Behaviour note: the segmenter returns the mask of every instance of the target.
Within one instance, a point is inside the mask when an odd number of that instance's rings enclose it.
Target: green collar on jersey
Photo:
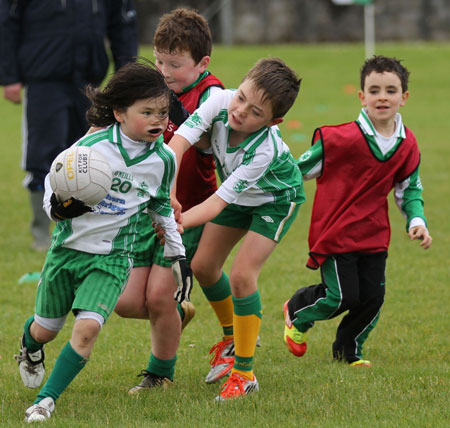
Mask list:
[[[377,132],[370,119],[367,113],[367,109],[362,108],[359,116],[356,121],[363,133],[365,138],[368,143],[371,150],[375,157],[380,161],[385,161],[391,158],[396,151],[403,140],[406,136],[404,125],[403,125],[400,114],[397,114],[396,120],[397,120],[400,126],[397,126],[394,135],[390,138],[396,138],[395,143],[389,151],[383,154],[377,141]]]
[[[110,141],[116,143],[123,158],[127,166],[131,166],[137,164],[141,162],[147,158],[156,151],[164,144],[162,135],[153,143],[150,144],[150,148],[145,152],[137,157],[133,159],[130,158],[126,150],[123,146],[120,134],[120,125],[117,123],[109,128],[109,133],[108,137]]]
[[[396,142],[392,148],[387,152],[383,154],[374,136],[366,134],[364,134],[364,136],[369,145],[370,148],[375,157],[380,161],[385,161],[391,158],[394,153],[396,152],[400,144],[403,140],[403,138],[402,137],[398,137]]]
[[[233,131],[230,127],[230,131],[228,134],[227,149],[227,153],[231,153],[235,152],[240,149],[244,149],[247,153],[255,150],[257,146],[259,146],[267,137],[268,131],[269,133],[269,128],[265,126],[251,134],[243,141],[238,145],[231,148],[228,144],[231,133]]]

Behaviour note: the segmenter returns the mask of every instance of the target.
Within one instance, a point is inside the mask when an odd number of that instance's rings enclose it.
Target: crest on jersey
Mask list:
[[[144,197],[149,194],[149,187],[147,183],[143,181],[143,182],[140,183],[138,188],[137,191],[137,196],[140,197]]]
[[[202,119],[201,118],[198,114],[199,113],[195,112],[184,122],[188,127],[192,128],[201,124],[202,123]]]
[[[245,189],[248,187],[248,181],[246,180],[239,180],[234,184],[233,189],[235,192],[240,193]]]
[[[309,149],[309,150],[305,152],[301,157],[300,155],[299,161],[305,161],[309,159],[311,157],[312,153],[311,149]]]

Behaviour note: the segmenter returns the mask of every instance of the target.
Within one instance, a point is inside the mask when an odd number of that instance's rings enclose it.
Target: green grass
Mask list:
[[[354,369],[331,361],[331,345],[339,319],[317,324],[311,332],[307,354],[299,360],[289,354],[282,342],[282,304],[299,287],[319,281],[319,274],[304,267],[307,257],[307,232],[315,183],[306,183],[307,200],[295,224],[269,260],[260,277],[260,287],[264,308],[261,336],[262,347],[257,349],[255,367],[262,391],[246,399],[219,405],[213,400],[220,387],[203,383],[208,367],[208,350],[220,337],[219,327],[201,292],[196,288],[192,295],[198,314],[183,334],[179,350],[175,386],[167,391],[155,391],[143,397],[129,397],[126,390],[136,383],[136,374],[146,366],[149,349],[148,323],[135,320],[125,320],[113,315],[102,332],[87,367],[62,395],[48,427],[301,427],[342,428],[355,427],[446,427],[450,425],[449,404],[449,250],[450,238],[449,215],[450,125],[448,114],[450,44],[417,44],[379,44],[377,53],[399,57],[411,71],[410,97],[402,112],[405,124],[416,134],[422,154],[421,176],[425,189],[426,212],[434,242],[430,251],[423,251],[416,242],[410,242],[404,230],[404,221],[391,200],[392,239],[387,270],[387,294],[380,321],[366,343],[364,355],[374,363],[372,370]],[[29,214],[27,195],[21,184],[24,175],[20,168],[20,108],[1,100],[0,179],[2,183],[0,233],[2,245],[0,254],[0,428],[22,426],[23,413],[37,393],[22,386],[13,354],[17,352],[24,321],[33,311],[36,283],[17,284],[22,274],[40,270],[45,256],[28,250],[31,242],[28,230]],[[312,132],[317,126],[355,120],[360,109],[357,93],[359,69],[364,58],[364,46],[350,45],[297,45],[215,48],[210,69],[230,87],[236,87],[245,73],[258,58],[269,55],[280,56],[304,78],[298,101],[280,128],[296,157],[308,148]],[[69,317],[67,324],[54,342],[46,347],[48,373],[69,336],[74,318]],[[141,54],[152,58],[151,49],[143,46]]]

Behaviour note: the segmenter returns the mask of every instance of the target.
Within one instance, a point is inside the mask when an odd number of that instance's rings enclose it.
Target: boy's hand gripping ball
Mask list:
[[[53,193],[50,200],[51,204],[51,215],[53,219],[59,220],[63,220],[80,216],[88,212],[93,212],[92,208],[86,205],[81,201],[72,197],[67,200],[63,202],[58,202],[56,195]]]

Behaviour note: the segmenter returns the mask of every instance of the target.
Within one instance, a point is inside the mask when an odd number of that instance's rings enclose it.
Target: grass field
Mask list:
[[[366,343],[364,356],[375,364],[372,369],[355,369],[331,361],[331,345],[339,319],[317,324],[311,332],[306,355],[299,360],[289,354],[282,341],[282,304],[298,287],[318,282],[319,274],[304,267],[307,257],[306,236],[315,183],[306,183],[307,200],[295,224],[274,253],[261,274],[260,287],[264,307],[260,349],[256,349],[255,368],[261,391],[245,399],[219,405],[213,402],[220,386],[205,385],[204,378],[208,369],[208,350],[220,337],[220,329],[200,290],[195,288],[192,296],[198,314],[183,334],[179,350],[175,384],[171,389],[137,397],[127,396],[127,390],[137,382],[136,374],[146,366],[149,350],[147,322],[111,317],[100,336],[88,365],[57,402],[56,412],[46,427],[78,427],[301,427],[346,428],[350,427],[417,428],[450,426],[449,371],[450,224],[449,219],[450,146],[449,95],[450,44],[379,44],[376,53],[400,57],[411,72],[409,101],[402,111],[404,123],[415,132],[422,154],[421,176],[425,190],[426,214],[434,241],[431,250],[423,251],[417,242],[410,242],[405,232],[403,219],[391,200],[392,239],[387,270],[387,296],[380,321]],[[0,104],[1,136],[0,153],[1,209],[0,291],[0,428],[22,426],[23,412],[35,398],[36,392],[23,387],[13,356],[17,351],[25,319],[33,312],[36,282],[17,283],[23,273],[40,271],[45,256],[30,250],[28,195],[20,184],[24,176],[20,168],[20,108],[2,100]],[[295,156],[308,149],[312,132],[317,126],[355,120],[360,107],[357,95],[359,72],[364,56],[363,45],[284,45],[249,47],[215,47],[211,69],[229,87],[236,87],[247,70],[258,58],[269,55],[280,56],[304,78],[298,102],[288,114],[280,129]],[[74,317],[70,318],[55,341],[46,347],[48,374],[60,350],[69,337]],[[143,47],[140,54],[152,58],[150,47]]]

